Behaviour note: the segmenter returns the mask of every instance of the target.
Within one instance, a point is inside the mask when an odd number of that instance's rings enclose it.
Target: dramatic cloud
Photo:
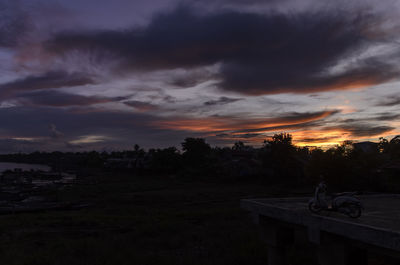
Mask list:
[[[239,101],[244,99],[238,98],[233,98],[223,97],[218,98],[220,99],[215,100],[211,100],[203,103],[207,106],[219,105],[223,105]]]
[[[306,143],[311,143],[309,144],[324,142],[334,141],[338,139],[340,137],[338,136],[333,136],[329,137],[321,137],[311,138],[307,138],[295,139],[299,142]]]
[[[107,51],[112,53],[123,62],[119,69],[131,69],[145,71],[167,69],[200,67],[220,63],[219,75],[220,87],[227,90],[254,95],[288,92],[302,93],[363,87],[391,81],[398,77],[399,72],[397,67],[384,58],[373,57],[359,58],[350,64],[340,66],[341,62],[365,50],[374,42],[386,40],[389,36],[379,28],[380,18],[369,14],[333,11],[288,14],[282,13],[255,14],[230,11],[199,15],[188,6],[181,6],[172,12],[156,16],[147,27],[123,31],[79,32],[69,32],[57,35],[47,43],[47,49],[57,54],[61,54],[78,50],[85,52]]]
[[[311,126],[310,123],[327,118],[339,112],[335,110],[329,110],[325,111],[310,113],[286,113],[277,117],[262,119],[243,119],[231,117],[212,117],[200,119],[171,119],[164,121],[158,121],[152,124],[156,127],[173,130],[177,130],[203,132],[215,133],[220,134],[229,132],[238,134],[255,133],[280,130],[293,128]]]
[[[146,148],[178,145],[185,137],[205,137],[210,144],[229,145],[238,140],[258,146],[267,138],[276,133],[287,132],[293,135],[294,143],[301,145],[333,145],[346,140],[377,140],[378,136],[391,137],[399,133],[400,99],[397,92],[400,81],[400,41],[398,15],[400,4],[391,0],[320,1],[316,0],[136,0],[90,0],[86,1],[0,0],[0,147],[15,152],[21,151],[48,150],[128,149],[136,143]]]
[[[222,134],[217,134],[216,137],[223,138],[235,138],[246,139],[253,138],[261,136],[265,137],[265,135],[261,134],[254,133],[240,134],[237,135],[233,134],[224,133]]]
[[[94,84],[94,80],[90,77],[82,75],[77,73],[57,72],[49,72],[42,75],[35,76],[31,76],[0,85],[0,99],[4,99],[22,92],[38,90],[47,89],[53,89],[57,88],[66,87],[80,86],[88,84]]]
[[[30,93],[25,93],[17,96],[16,101],[21,104],[27,106],[48,106],[57,107],[80,106],[86,106],[96,104],[113,102],[117,102],[126,98],[122,97],[109,98],[97,96],[87,96],[72,94],[56,91],[50,90],[52,91],[41,91]]]
[[[0,108],[0,123],[2,124],[0,134],[0,139],[4,139],[8,145],[14,144],[27,143],[23,151],[48,150],[66,150],[66,148],[77,148],[79,147],[99,150],[103,148],[112,149],[127,149],[137,143],[147,147],[166,147],[172,144],[178,144],[186,137],[188,137],[187,133],[155,128],[151,123],[160,119],[143,113],[122,112],[112,111],[86,111],[70,109],[35,107],[15,107],[13,108]],[[1,152],[14,151],[18,147],[6,149],[6,144]],[[191,135],[200,137],[200,134],[193,133]]]
[[[380,121],[393,121],[400,120],[400,114],[386,113],[381,113],[377,116],[373,118],[375,118],[375,120]]]
[[[385,107],[390,107],[400,105],[400,96],[396,95],[391,96],[383,100],[376,104],[376,106]]]
[[[328,131],[333,130],[340,130],[348,133],[353,137],[357,139],[357,137],[368,137],[379,136],[389,132],[395,129],[394,127],[381,125],[383,126],[376,126],[371,124],[363,123],[355,123],[351,124],[345,124],[337,126],[324,128]]]
[[[341,122],[342,124],[355,123],[364,122],[371,123],[375,123],[378,121],[393,121],[400,120],[400,114],[387,112],[383,112],[385,113],[378,113],[377,115],[373,115],[368,117],[353,119],[346,119]]]
[[[237,132],[254,132],[273,131],[298,128],[304,128],[316,125],[315,122],[328,118],[341,112],[337,110],[329,110],[325,111],[301,113],[294,112],[279,116],[274,118],[266,119],[262,121],[252,122],[247,125],[243,124],[242,123],[241,128],[246,128],[242,130],[237,130]]]
[[[187,70],[183,71],[182,69],[178,69],[175,74],[171,76],[170,80],[167,81],[168,84],[174,86],[178,88],[186,88],[195,86],[199,84],[215,78],[215,73],[213,73],[212,69],[202,68],[201,69]]]
[[[84,136],[80,136],[79,139],[68,142],[69,144],[81,146],[83,144],[90,144],[102,142],[106,141],[108,138],[104,136],[98,135],[86,135]]]
[[[132,107],[138,110],[139,111],[149,111],[158,109],[158,107],[157,106],[147,102],[137,101],[133,100],[131,101],[127,101],[123,103],[126,105]]]

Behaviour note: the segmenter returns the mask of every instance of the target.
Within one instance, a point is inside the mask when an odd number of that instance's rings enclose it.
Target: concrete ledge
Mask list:
[[[319,244],[321,240],[321,234],[326,233],[332,234],[363,243],[390,250],[400,251],[400,195],[373,195],[361,197],[366,209],[360,219],[352,219],[348,217],[337,213],[316,215],[309,212],[307,203],[310,198],[292,198],[270,199],[247,199],[241,200],[241,207],[249,211],[254,215],[262,216],[286,223],[303,227],[308,230],[308,237],[311,242]]]

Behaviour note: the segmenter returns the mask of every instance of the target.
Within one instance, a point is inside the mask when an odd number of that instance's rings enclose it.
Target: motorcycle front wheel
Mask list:
[[[308,206],[309,210],[313,213],[319,213],[322,209],[322,208],[318,206],[315,202],[316,201],[312,201],[310,202],[309,202]]]
[[[346,213],[349,217],[353,218],[357,218],[361,216],[361,206],[356,204],[349,204],[346,206],[347,210],[346,208]]]

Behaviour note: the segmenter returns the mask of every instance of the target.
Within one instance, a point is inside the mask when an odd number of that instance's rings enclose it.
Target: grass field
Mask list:
[[[280,188],[257,184],[230,184],[195,182],[190,182],[169,178],[119,176],[95,177],[96,184],[74,186],[59,192],[58,196],[61,201],[79,201],[92,203],[90,207],[81,210],[9,215],[0,216],[0,259],[2,264],[12,265],[17,264],[33,265],[62,264],[121,264],[266,264],[267,256],[266,245],[262,242],[257,226],[253,225],[247,213],[239,208],[240,198],[282,196],[283,192]],[[310,264],[306,256],[303,260],[297,260],[296,264]]]

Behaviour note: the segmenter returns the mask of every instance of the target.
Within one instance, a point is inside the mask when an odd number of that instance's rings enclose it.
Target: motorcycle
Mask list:
[[[363,209],[363,205],[359,198],[355,197],[360,193],[356,192],[347,192],[332,194],[330,200],[326,199],[325,191],[326,193],[326,187],[323,183],[317,186],[314,197],[309,201],[308,206],[309,210],[313,213],[319,213],[322,211],[326,211],[339,212],[344,214],[352,218],[356,218],[360,217]]]

